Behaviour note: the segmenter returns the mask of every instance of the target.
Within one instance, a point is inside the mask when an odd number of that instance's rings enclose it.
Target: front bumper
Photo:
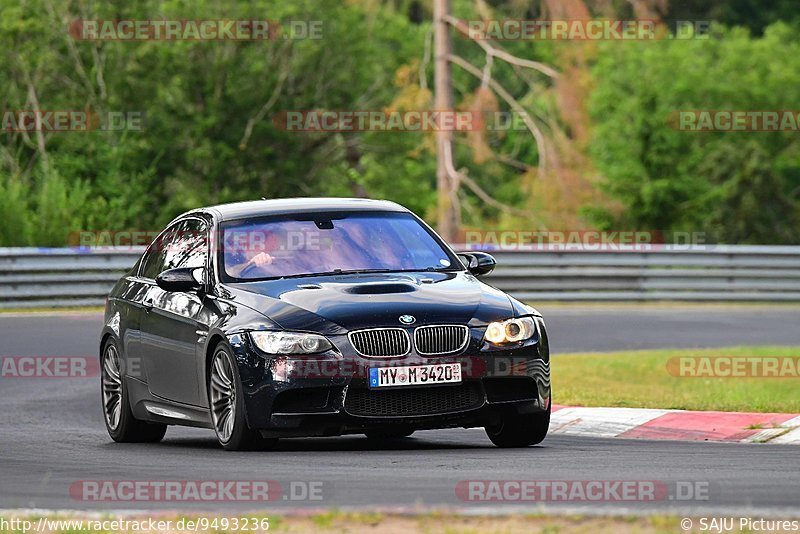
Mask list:
[[[333,356],[308,358],[266,357],[253,346],[246,335],[233,335],[229,340],[234,351],[242,380],[248,425],[268,437],[332,436],[375,430],[404,428],[410,430],[487,426],[499,423],[505,414],[549,411],[550,395],[549,348],[543,322],[537,318],[538,336],[517,346],[503,350],[482,351],[482,328],[471,329],[470,342],[460,355],[445,357],[425,357],[412,352],[404,357],[395,359],[367,358],[358,355],[344,336],[330,338],[339,351]],[[458,361],[462,368],[462,383],[369,389],[366,380],[369,367],[426,365]]]

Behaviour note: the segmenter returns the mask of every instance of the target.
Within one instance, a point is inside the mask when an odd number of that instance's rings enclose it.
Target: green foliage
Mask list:
[[[143,116],[142,128],[37,134],[0,131],[0,246],[65,244],[70,232],[81,230],[156,230],[182,211],[201,205],[256,198],[318,195],[367,196],[397,200],[434,222],[436,201],[435,156],[431,132],[288,132],[274,124],[273,115],[286,110],[367,110],[431,108],[432,56],[425,43],[430,33],[430,3],[417,0],[280,1],[144,0],[122,3],[38,0],[0,0],[0,102],[4,110],[32,109],[34,95],[40,109],[135,113]],[[798,208],[800,180],[796,134],[749,134],[683,133],[667,127],[668,114],[679,109],[793,109],[800,95],[800,51],[791,27],[776,24],[757,40],[740,30],[731,30],[704,41],[600,43],[592,73],[597,87],[591,102],[594,136],[591,145],[592,159],[606,178],[608,192],[621,208],[592,205],[582,211],[601,227],[708,231],[727,242],[797,243],[800,239]],[[535,173],[540,156],[529,132],[524,129],[486,132],[482,138],[456,134],[455,161],[481,188],[506,205],[533,213],[552,204],[563,211],[547,181],[555,179]],[[322,21],[323,39],[256,41],[82,41],[71,38],[66,30],[76,19],[249,19]],[[552,135],[558,127],[556,92],[550,79],[495,60],[491,74]],[[522,228],[534,221],[489,206],[464,187],[460,197],[465,226]],[[453,0],[453,13],[472,20],[488,7],[494,19],[541,17],[540,2]],[[501,43],[508,52],[562,68],[568,43],[511,41]],[[454,96],[461,109],[468,107],[482,81],[454,66]],[[454,52],[482,70],[487,58],[481,48],[454,32]],[[792,18],[782,2],[758,12],[768,20]],[[718,12],[740,24],[747,10]],[[629,2],[613,0],[621,16],[630,16]],[[566,154],[583,152],[584,146],[573,146]],[[509,111],[506,102],[497,101],[497,110]],[[476,145],[490,155],[478,158]]]
[[[706,20],[730,26],[743,26],[748,28],[755,34],[760,35],[766,27],[775,22],[780,21],[791,23],[800,22],[800,16],[798,12],[796,0],[671,0],[665,19],[671,20]]]
[[[404,194],[417,194],[416,207],[423,211],[432,200],[431,154],[408,154],[421,143],[419,136],[405,135],[403,139],[380,133],[357,135],[352,144],[355,155],[346,153],[343,134],[313,134],[283,131],[272,122],[272,115],[283,110],[341,109],[384,109],[395,97],[394,75],[399,66],[412,62],[422,50],[425,28],[410,23],[406,15],[390,9],[367,10],[347,3],[306,1],[277,3],[267,0],[222,4],[212,1],[143,1],[120,5],[34,0],[4,7],[0,30],[0,99],[5,110],[31,109],[30,92],[34,90],[41,110],[90,109],[102,116],[112,110],[144,115],[143,128],[107,131],[44,133],[45,154],[32,133],[3,132],[0,163],[3,218],[14,222],[0,230],[0,245],[63,244],[73,230],[156,229],[180,212],[205,204],[266,197],[324,194],[354,195],[360,192],[400,199]],[[81,19],[249,19],[322,21],[323,39],[242,42],[92,41],[73,40],[66,31],[71,21]],[[413,176],[397,188],[397,172],[409,172]],[[269,100],[273,101],[260,119],[256,116]]]
[[[621,212],[593,209],[597,223],[608,227],[707,232],[714,241],[734,243],[800,243],[800,165],[797,132],[682,132],[675,124],[675,113],[682,110],[793,110],[800,97],[800,47],[790,27],[780,23],[768,28],[763,38],[752,38],[742,29],[724,30],[710,39],[665,41],[646,43],[605,43],[593,70],[597,85],[589,106],[595,125],[591,151],[595,161],[607,178],[606,189],[624,206]]]
[[[12,179],[9,175],[0,172],[0,243],[7,245],[12,244],[27,244],[31,242],[32,231],[31,226],[34,220],[33,213],[30,207],[28,195],[24,186],[20,181]]]

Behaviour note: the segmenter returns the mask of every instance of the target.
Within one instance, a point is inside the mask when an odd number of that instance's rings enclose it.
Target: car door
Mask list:
[[[123,340],[124,348],[129,360],[127,365],[126,374],[144,382],[148,382],[147,369],[144,364],[142,344],[142,320],[145,314],[144,302],[148,302],[148,313],[150,308],[149,304],[152,299],[152,288],[155,284],[154,277],[164,269],[166,247],[160,244],[166,242],[171,243],[174,239],[180,224],[176,223],[164,230],[148,248],[137,265],[137,269],[129,278],[129,284],[125,292],[121,297],[129,306],[129,310],[126,332]]]
[[[200,323],[203,301],[197,292],[172,292],[161,289],[155,282],[155,277],[165,270],[180,267],[200,267],[207,270],[208,256],[208,222],[197,217],[189,217],[179,222],[174,231],[159,244],[163,249],[162,260],[146,266],[142,274],[150,283],[142,304],[143,308],[141,323],[141,353],[147,375],[149,389],[154,396],[189,405],[203,406],[200,370],[198,363],[200,343],[208,326]]]

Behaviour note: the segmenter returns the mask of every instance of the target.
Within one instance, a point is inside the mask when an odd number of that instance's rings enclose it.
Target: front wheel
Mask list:
[[[268,449],[275,445],[278,439],[264,439],[258,431],[250,429],[246,421],[242,384],[231,351],[224,343],[220,343],[216,348],[213,355],[208,375],[208,386],[211,416],[215,432],[220,445],[226,450],[234,451],[245,450]]]
[[[499,447],[508,448],[514,448],[525,447],[537,444],[544,440],[548,432],[550,420],[550,407],[546,412],[530,414],[511,414],[504,416],[503,421],[498,425],[485,428],[487,434],[492,443]]]
[[[121,371],[122,367],[120,356],[116,341],[110,337],[103,346],[101,384],[104,418],[107,430],[112,439],[117,442],[159,442],[164,436],[168,425],[147,422],[135,419],[132,412],[124,379]]]

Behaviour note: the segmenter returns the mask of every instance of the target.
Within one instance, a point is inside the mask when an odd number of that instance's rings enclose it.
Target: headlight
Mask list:
[[[494,344],[500,344],[516,342],[526,340],[532,337],[536,331],[535,321],[529,317],[521,317],[499,322],[493,322],[488,325],[484,337],[487,342]]]
[[[256,331],[250,333],[251,338],[258,348],[262,351],[269,354],[313,354],[323,352],[333,348],[328,339],[321,335],[308,333],[292,332]]]

